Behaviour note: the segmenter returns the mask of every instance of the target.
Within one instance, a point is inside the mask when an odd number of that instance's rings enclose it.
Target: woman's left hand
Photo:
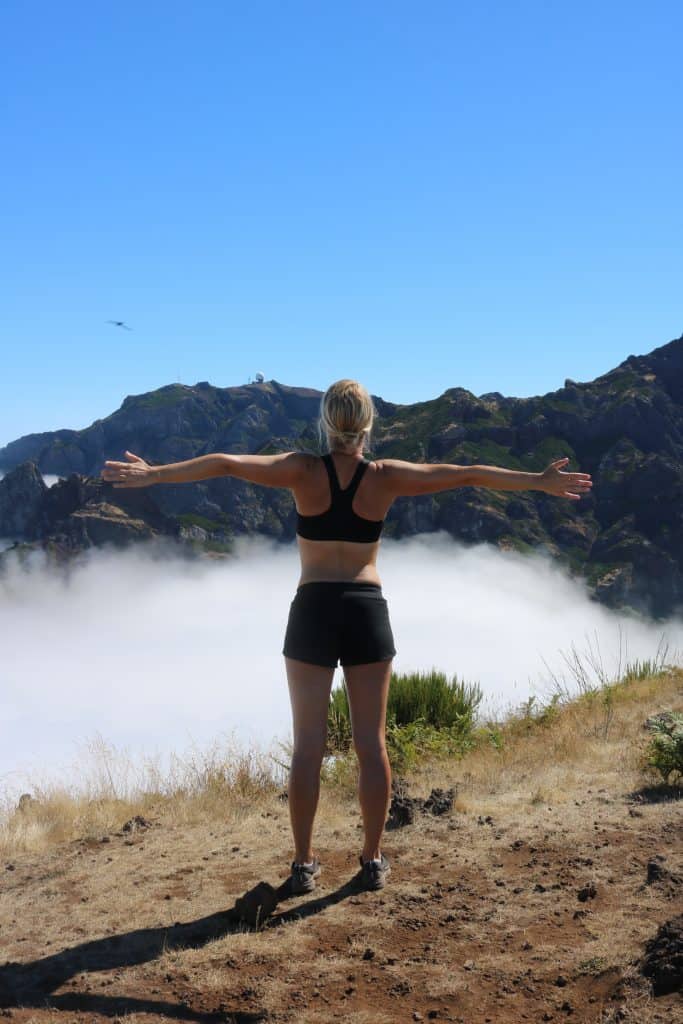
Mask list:
[[[541,475],[541,489],[552,495],[566,497],[577,501],[582,494],[590,492],[592,485],[590,474],[574,472],[561,472],[560,467],[567,464],[569,457],[565,457],[550,463]]]

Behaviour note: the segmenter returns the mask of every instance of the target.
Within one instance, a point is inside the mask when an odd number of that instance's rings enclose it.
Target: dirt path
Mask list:
[[[557,807],[509,801],[491,814],[452,810],[439,818],[423,814],[413,825],[387,832],[384,847],[394,868],[386,889],[376,894],[359,891],[357,884],[358,808],[329,802],[321,807],[317,849],[324,866],[318,889],[309,896],[284,899],[259,931],[241,925],[234,911],[235,900],[262,879],[277,887],[288,874],[289,828],[286,803],[235,828],[168,827],[155,823],[61,846],[41,855],[23,854],[0,865],[0,1013],[16,1022],[142,1020],[323,1022],[336,1020],[372,1024],[427,1020],[501,1024],[542,1021],[672,1023],[683,1020],[680,989],[653,996],[651,982],[641,974],[645,945],[665,922],[680,918],[664,944],[674,985],[680,985],[683,854],[683,806],[680,801],[635,803],[616,774]]]

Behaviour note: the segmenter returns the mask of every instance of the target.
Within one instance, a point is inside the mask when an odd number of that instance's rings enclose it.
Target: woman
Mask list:
[[[464,486],[482,486],[506,490],[535,489],[576,500],[592,486],[589,474],[561,472],[569,458],[556,460],[542,473],[520,472],[492,466],[413,463],[392,458],[369,462],[362,455],[369,441],[375,411],[369,393],[356,381],[343,379],[331,385],[321,400],[319,430],[325,437],[329,453],[322,457],[296,452],[267,455],[208,454],[176,464],[153,466],[126,450],[127,463],[107,461],[101,477],[115,487],[196,481],[219,476],[231,476],[262,485],[291,489],[296,506],[301,572],[298,587],[290,609],[283,650],[293,716],[293,752],[289,781],[289,807],[295,850],[291,881],[292,892],[311,892],[321,869],[312,847],[312,828],[318,801],[320,772],[325,745],[328,707],[335,665],[341,661],[349,699],[353,740],[359,763],[359,797],[364,829],[364,842],[360,858],[363,885],[374,890],[383,887],[391,866],[379,847],[390,800],[391,777],[385,744],[385,720],[389,683],[395,650],[387,607],[376,565],[383,522],[396,497],[428,494]]]

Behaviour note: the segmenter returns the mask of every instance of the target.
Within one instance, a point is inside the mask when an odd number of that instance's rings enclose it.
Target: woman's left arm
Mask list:
[[[294,487],[301,480],[306,464],[307,456],[302,453],[290,452],[266,455],[215,453],[203,455],[186,461],[158,466],[152,466],[131,452],[125,451],[128,462],[106,461],[101,477],[116,487],[142,487],[154,484],[194,482],[216,477],[230,476],[271,487]]]
[[[578,472],[562,472],[560,467],[565,466],[569,460],[568,456],[550,463],[543,472],[526,472],[506,469],[502,467],[478,465],[468,467],[471,477],[471,485],[504,490],[513,490],[538,489],[555,496],[577,500],[593,486],[590,474]]]

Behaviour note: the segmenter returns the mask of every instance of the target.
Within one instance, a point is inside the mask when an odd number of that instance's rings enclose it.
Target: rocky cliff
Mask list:
[[[525,551],[543,548],[588,582],[596,599],[613,607],[630,607],[659,618],[683,607],[683,336],[642,356],[631,355],[614,369],[590,382],[565,381],[565,387],[542,396],[520,399],[492,392],[476,396],[463,388],[451,388],[431,401],[402,406],[374,397],[379,414],[370,457],[397,457],[422,461],[493,465],[539,471],[553,459],[570,455],[569,468],[592,473],[593,491],[576,503],[534,491],[512,493],[472,487],[396,502],[387,519],[386,536],[401,537],[424,531],[444,530],[463,542],[488,542]],[[98,478],[106,458],[123,460],[125,448],[156,464],[174,462],[216,451],[263,453],[291,449],[319,450],[315,426],[321,392],[272,382],[220,389],[204,381],[192,386],[176,384],[125,399],[118,411],[84,429],[26,435],[0,449],[0,466],[8,475],[0,481],[0,535],[12,535],[30,544],[60,543],[70,548],[161,535],[220,549],[239,533],[262,533],[285,541],[294,538],[295,510],[289,493],[225,478],[185,485],[163,485],[139,491],[115,488]],[[48,489],[39,473],[70,475]]]

